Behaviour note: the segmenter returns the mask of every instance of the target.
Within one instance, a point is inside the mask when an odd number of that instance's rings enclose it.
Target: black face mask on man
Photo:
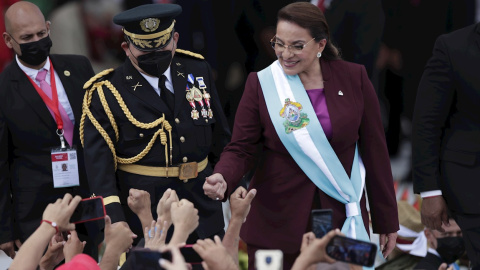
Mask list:
[[[19,44],[21,52],[21,55],[18,55],[19,59],[20,59],[27,64],[34,66],[39,65],[45,61],[49,55],[51,46],[52,46],[52,42],[49,35],[44,38],[37,41],[27,43]]]
[[[145,54],[137,57],[138,66],[147,73],[152,76],[159,77],[167,70],[170,65],[172,58],[172,51],[168,50],[163,51],[156,51]]]
[[[454,262],[460,258],[465,252],[465,248],[464,241],[462,237],[445,237],[443,238],[437,238],[437,248],[436,250],[442,258],[447,264],[450,264]]]

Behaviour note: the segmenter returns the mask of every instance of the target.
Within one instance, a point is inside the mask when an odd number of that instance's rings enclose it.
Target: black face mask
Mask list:
[[[168,50],[163,51],[156,51],[145,54],[137,57],[138,66],[144,71],[148,74],[152,76],[159,77],[167,70],[171,62],[172,58],[172,51]]]
[[[436,250],[442,258],[447,264],[450,264],[454,262],[460,258],[465,252],[465,248],[464,241],[462,237],[445,237],[443,238],[437,238],[437,248]]]
[[[26,43],[20,44],[21,53],[18,57],[25,63],[30,65],[35,66],[39,65],[44,62],[49,55],[51,46],[52,46],[52,42],[49,36],[44,38],[37,41]]]

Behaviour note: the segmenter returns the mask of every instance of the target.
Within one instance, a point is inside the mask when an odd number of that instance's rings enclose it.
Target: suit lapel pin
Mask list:
[[[71,71],[66,70],[64,71],[64,75],[68,77],[68,75],[69,77],[71,73],[69,72]]]
[[[178,62],[177,63],[176,61],[176,65],[179,66],[182,64]]]
[[[131,80],[132,78],[132,76],[126,76],[126,80]]]
[[[339,96],[343,96],[343,92],[340,90],[339,89],[338,94]]]
[[[183,76],[181,77],[185,78],[184,74],[181,72],[177,71],[177,76]]]
[[[138,84],[140,83],[138,81],[136,85],[132,86],[134,91],[136,91],[136,89],[137,87],[141,87],[143,85]]]

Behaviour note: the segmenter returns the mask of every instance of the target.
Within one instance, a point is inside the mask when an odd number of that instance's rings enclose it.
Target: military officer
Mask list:
[[[206,176],[212,175],[212,163],[230,139],[231,134],[220,104],[209,64],[200,55],[177,48],[179,33],[175,31],[175,17],[181,13],[181,6],[174,4],[147,4],[119,13],[113,19],[114,23],[122,26],[125,40],[121,45],[128,58],[122,66],[101,72],[86,83],[81,132],[84,145],[87,174],[91,189],[95,195],[104,197],[107,213],[114,222],[126,221],[136,235],[143,235],[140,221],[126,205],[130,187],[150,192],[153,213],[160,198],[168,188],[174,189],[180,199],[184,198],[192,202],[199,211],[199,225],[187,242],[216,235],[223,235],[224,224],[221,202],[207,197],[202,189]]]

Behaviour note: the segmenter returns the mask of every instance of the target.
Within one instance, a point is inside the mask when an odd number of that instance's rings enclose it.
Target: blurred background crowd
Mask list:
[[[277,10],[294,1],[280,0],[71,0],[30,0],[40,7],[45,16],[51,23],[52,53],[86,55],[90,60],[95,72],[119,66],[126,58],[120,45],[124,38],[120,27],[112,22],[112,17],[121,11],[146,3],[175,3],[182,6],[183,12],[177,19],[176,30],[181,34],[178,47],[202,54],[213,68],[222,105],[231,127],[236,113],[236,109],[242,95],[245,81],[249,72],[261,70],[270,64],[275,57],[268,41],[274,36]],[[398,200],[403,200],[418,208],[418,203],[411,186],[410,127],[418,84],[425,65],[431,54],[435,40],[438,36],[480,21],[480,0],[311,0],[323,9],[330,27],[332,40],[341,50],[343,60],[364,64],[379,98]],[[0,42],[0,72],[13,58],[12,51],[7,48],[4,42]],[[0,32],[5,32],[3,14],[7,7],[18,0],[1,0],[0,5]]]

